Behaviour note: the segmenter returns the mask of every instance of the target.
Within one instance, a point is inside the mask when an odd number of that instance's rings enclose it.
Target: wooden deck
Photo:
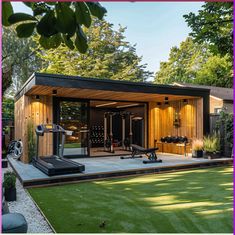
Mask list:
[[[86,169],[83,173],[69,174],[65,175],[53,176],[49,177],[31,164],[25,164],[19,161],[17,161],[11,158],[9,160],[10,164],[16,173],[20,181],[24,187],[28,187],[67,183],[76,182],[87,180],[95,180],[113,177],[120,177],[143,174],[147,174],[160,173],[174,171],[185,170],[194,168],[205,167],[218,166],[228,164],[232,164],[233,159],[229,158],[224,158],[209,160],[211,159],[198,159],[189,157],[185,157],[178,155],[163,155],[159,155],[159,158],[162,159],[162,163],[143,164],[143,159],[126,159],[122,160],[119,156],[105,157],[72,159],[78,162],[84,164]]]

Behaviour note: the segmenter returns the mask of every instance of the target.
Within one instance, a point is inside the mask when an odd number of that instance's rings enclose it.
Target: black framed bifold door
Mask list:
[[[89,140],[88,142],[89,136],[89,127],[88,123],[89,117],[89,101],[81,101],[76,99],[58,98],[54,98],[53,102],[54,110],[54,120],[66,130],[66,135],[64,147],[64,157],[85,157],[89,156]],[[59,137],[54,138],[54,152],[57,152],[59,145]]]

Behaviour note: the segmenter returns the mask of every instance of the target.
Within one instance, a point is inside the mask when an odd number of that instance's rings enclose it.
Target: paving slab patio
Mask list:
[[[127,176],[135,172],[135,174],[142,173],[150,173],[152,169],[154,171],[166,168],[172,168],[183,166],[194,166],[213,163],[231,163],[233,159],[229,158],[209,159],[200,158],[184,157],[180,155],[171,155],[159,154],[158,157],[162,159],[162,163],[143,164],[143,158],[129,159],[120,159],[120,156],[103,157],[89,158],[84,158],[74,159],[72,160],[81,163],[85,165],[85,171],[82,173],[69,174],[65,175],[52,176],[48,176],[35,167],[31,164],[25,164],[12,158],[8,158],[13,169],[15,170],[23,185],[31,182],[42,181],[58,182],[59,179],[74,180],[84,179],[95,178],[108,177],[109,173],[112,173],[112,176],[123,175],[128,172]],[[98,177],[94,177],[95,174]]]

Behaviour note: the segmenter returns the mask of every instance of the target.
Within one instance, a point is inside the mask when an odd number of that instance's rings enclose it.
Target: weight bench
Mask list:
[[[140,146],[133,144],[132,145],[132,153],[130,157],[121,157],[121,159],[127,159],[142,158],[142,155],[138,155],[141,154],[145,154],[148,158],[148,160],[144,160],[143,162],[144,164],[151,163],[158,163],[162,162],[162,160],[157,158],[157,156],[155,152],[156,150],[157,152],[158,148],[144,148]]]

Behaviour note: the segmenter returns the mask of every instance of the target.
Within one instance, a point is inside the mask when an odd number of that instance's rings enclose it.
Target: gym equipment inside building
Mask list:
[[[85,170],[85,166],[84,165],[70,160],[63,157],[64,145],[66,132],[61,126],[54,124],[41,124],[36,127],[36,155],[32,160],[33,165],[49,176],[65,174],[77,173],[81,172]],[[44,156],[39,156],[39,138],[44,136],[44,135],[49,133],[54,135],[56,134],[60,134],[62,135],[61,140],[62,138],[61,143],[58,150],[58,155]]]
[[[132,103],[125,104],[113,102],[107,102],[98,103],[92,100],[90,107],[90,150],[91,156],[122,155],[129,155],[131,152],[131,144],[137,144],[141,146],[145,146],[145,108],[144,104],[140,104]]]

